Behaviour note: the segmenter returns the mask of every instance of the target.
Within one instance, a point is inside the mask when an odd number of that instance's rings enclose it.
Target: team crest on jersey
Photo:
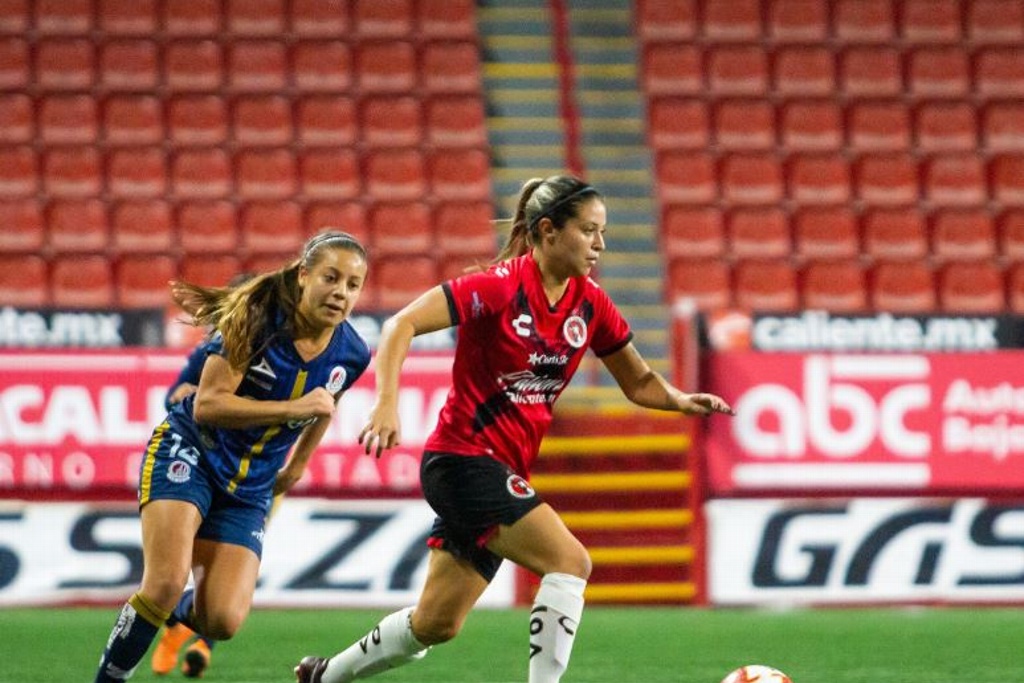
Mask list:
[[[337,366],[332,369],[327,383],[325,388],[332,394],[337,394],[343,387],[347,377],[347,371],[341,366]]]
[[[522,477],[513,473],[508,478],[506,483],[509,493],[516,498],[525,499],[533,497],[535,492],[531,485]]]
[[[579,349],[585,345],[587,338],[587,325],[585,320],[581,316],[574,315],[567,318],[563,326],[563,335],[566,341],[574,348]]]
[[[168,480],[174,483],[185,483],[190,479],[191,471],[191,467],[188,463],[181,460],[175,460],[168,465],[167,476]]]

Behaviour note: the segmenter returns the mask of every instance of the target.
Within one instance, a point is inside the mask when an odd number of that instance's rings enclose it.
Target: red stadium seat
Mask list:
[[[406,93],[416,87],[418,79],[416,54],[414,46],[411,42],[397,40],[368,42],[358,45],[355,57],[355,80],[357,88],[364,93]]]
[[[1019,206],[1024,205],[1024,156],[1016,155],[1002,155],[994,158],[990,165],[991,188],[992,198],[1004,206]]]
[[[971,78],[967,52],[961,46],[946,46],[948,47],[920,48],[912,51],[907,58],[907,86],[910,94],[917,97],[954,98],[967,96],[971,89]]]
[[[39,183],[38,160],[33,148],[29,146],[13,146],[9,147],[0,147],[0,197],[15,197],[33,195],[37,192]]]
[[[38,104],[38,130],[41,141],[47,145],[80,144],[89,144],[97,141],[99,128],[96,98],[90,95],[52,95],[41,99]]]
[[[1001,250],[1002,257],[1013,262],[1024,262],[1024,212],[1014,210],[1003,213],[998,219]]]
[[[987,187],[985,170],[982,161],[975,153],[968,154],[935,156],[924,164],[924,186],[926,199],[936,205],[953,206],[971,206],[983,204],[987,199]]]
[[[35,128],[34,119],[35,111],[32,99],[22,93],[2,93],[0,97],[0,144],[8,144],[31,143],[35,135]]]
[[[291,103],[288,98],[278,95],[242,97],[235,101],[232,110],[232,125],[234,141],[241,146],[279,146],[291,144],[293,135]]]
[[[902,38],[909,43],[952,43],[961,41],[962,33],[959,0],[903,0],[900,24]]]
[[[750,151],[772,150],[776,144],[775,121],[775,111],[771,103],[762,101],[728,100],[716,106],[714,113],[714,122],[715,140],[719,148],[723,150]]]
[[[173,36],[219,35],[222,31],[223,23],[222,0],[163,0],[163,24],[164,30]]]
[[[983,109],[981,128],[982,144],[986,151],[998,153],[1012,152],[1019,153],[1024,151],[1024,103],[1016,102],[996,102]]]
[[[34,4],[36,29],[42,34],[58,34],[67,35],[88,33],[93,28],[93,0],[35,0]]]
[[[799,292],[796,273],[788,259],[764,259],[758,258],[740,261],[734,268],[734,286],[736,303],[739,307],[753,311],[794,311],[799,305]]]
[[[425,123],[427,142],[436,147],[485,146],[488,141],[486,125],[486,117],[483,100],[477,96],[466,96],[454,95],[429,98],[425,104]]]
[[[12,199],[10,200],[0,200],[0,225],[4,226],[0,233],[0,253],[31,252],[38,252],[43,248],[45,241],[45,231],[40,204],[35,199]]]
[[[139,36],[143,37],[154,35],[159,31],[159,19],[156,9],[158,0],[101,0],[97,14],[98,26],[99,30],[110,35]]]
[[[974,69],[974,84],[976,93],[984,97],[1020,98],[1024,96],[1024,52],[1015,46],[1014,48],[990,48],[979,51],[975,56]]]
[[[649,117],[648,138],[650,143],[656,150],[673,149],[702,149],[710,143],[709,129],[710,125],[707,105],[701,100],[670,97],[657,97],[650,100],[648,105]]]
[[[796,251],[799,256],[810,260],[827,259],[854,259],[860,254],[860,237],[856,217],[851,209],[845,206],[826,208],[804,209],[795,214],[793,222]]]
[[[416,28],[420,36],[429,39],[476,39],[478,35],[476,16],[476,5],[474,0],[416,0]]]
[[[166,155],[161,147],[141,147],[135,148],[114,149],[108,153],[106,174],[107,178],[107,190],[113,198],[153,198],[165,194],[167,187]]]
[[[188,256],[195,254],[214,254],[235,252],[239,244],[239,240],[235,208],[233,204],[226,200],[192,201],[178,203],[175,219],[179,245]]]
[[[370,276],[376,288],[378,304],[383,310],[398,310],[428,289],[440,283],[434,259],[428,257],[394,257],[383,259],[374,264],[375,273]]]
[[[211,40],[201,41],[178,41],[167,44],[164,51],[165,84],[173,93],[180,93],[193,91],[210,92],[218,91],[224,86],[224,56],[221,45]]]
[[[966,25],[969,39],[976,44],[1024,44],[1024,6],[1016,0],[970,0],[966,5]]]
[[[478,254],[452,255],[445,256],[438,265],[438,283],[446,282],[470,273],[486,270],[495,254],[489,252]]]
[[[736,42],[747,42],[759,40],[762,36],[762,27],[761,4],[758,0],[731,0],[727,2],[710,2],[705,4],[703,18],[703,31],[706,38],[716,43],[735,41]]]
[[[101,163],[99,153],[95,147],[61,147],[48,149],[43,158],[43,178],[44,190],[52,196],[63,197],[82,197],[99,195],[102,189]]]
[[[353,83],[353,69],[352,56],[348,45],[341,41],[314,41],[298,43],[294,47],[292,53],[292,71],[296,87],[302,92],[338,93],[347,90]]]
[[[475,41],[431,41],[422,46],[420,58],[420,73],[423,87],[430,93],[454,93],[475,94],[482,91],[482,73],[481,59],[478,46]]]
[[[351,235],[364,245],[368,245],[370,241],[370,234],[365,210],[362,204],[357,202],[317,202],[307,206],[305,216],[305,228],[307,237],[326,229],[340,230]]]
[[[904,93],[899,51],[893,47],[881,46],[879,47],[852,47],[843,52],[839,58],[839,75],[840,91],[847,96],[855,98],[874,97],[898,97]]]
[[[287,26],[286,0],[230,0],[227,4],[226,20],[228,32],[234,36],[264,36],[269,37],[278,36],[286,32]]]
[[[758,46],[718,46],[710,50],[706,67],[709,92],[715,96],[763,96],[769,92],[769,75],[767,56],[765,50]]]
[[[996,229],[993,220],[986,210],[948,210],[936,212],[931,218],[932,252],[935,257],[945,260],[994,259],[997,251]]]
[[[50,291],[47,264],[41,257],[33,254],[20,254],[0,253],[0,301],[9,306],[25,308],[43,308],[50,305]]]
[[[774,155],[737,154],[726,157],[721,163],[720,178],[723,199],[728,202],[738,204],[770,204],[780,201],[784,195],[783,171],[779,162]]]
[[[158,144],[163,142],[165,138],[161,101],[155,97],[147,95],[115,95],[106,99],[103,106],[103,131],[104,139],[108,144],[119,145]]]
[[[336,38],[340,36],[349,35],[351,31],[349,16],[349,3],[342,0],[291,0],[290,6],[291,12],[291,29],[298,37]]]
[[[837,153],[823,155],[793,155],[788,164],[787,175],[788,194],[791,199],[799,204],[836,204],[849,202],[851,195],[851,179],[849,166],[845,158]]]
[[[112,308],[115,304],[115,289],[110,264],[105,256],[95,255],[77,255],[56,258],[51,262],[50,275],[52,302],[57,308],[86,309]]]
[[[6,37],[0,40],[0,87],[10,90],[24,88],[29,85],[32,72],[28,42],[22,38]]]
[[[360,172],[355,154],[350,148],[306,150],[299,159],[302,194],[308,199],[319,199],[350,200],[358,198],[362,190]]]
[[[423,126],[420,99],[410,96],[372,96],[364,99],[360,106],[360,130],[362,142],[370,147],[412,147],[419,146],[423,139]]]
[[[866,255],[882,261],[907,260],[919,260],[927,256],[929,249],[927,233],[924,218],[917,209],[907,210],[883,210],[871,211],[864,217],[862,226],[863,240],[863,250]]]
[[[782,147],[792,152],[836,152],[842,148],[844,139],[844,129],[842,113],[837,103],[826,100],[798,100],[785,103],[781,111],[780,122],[780,134]]]
[[[855,313],[865,311],[868,307],[866,275],[864,268],[856,258],[849,259],[811,262],[805,268],[802,274],[801,290],[804,309],[824,310],[836,313]]]
[[[725,236],[723,216],[719,209],[711,207],[695,207],[670,205],[664,208],[660,234],[661,250],[668,259],[685,258],[719,257],[725,253]]]
[[[768,9],[768,33],[772,39],[781,43],[824,43],[829,36],[829,12],[827,0],[775,0]]]
[[[715,201],[718,196],[718,189],[713,158],[706,152],[661,152],[656,158],[657,188],[662,204],[676,203],[685,204],[701,204]]]
[[[288,149],[272,149],[260,150],[252,149],[237,153],[235,160],[235,188],[239,197],[246,200],[283,199],[292,197],[298,191],[298,181],[295,156]]]
[[[428,255],[434,244],[434,239],[430,207],[423,201],[411,201],[409,202],[389,202],[376,204],[370,212],[370,228],[374,254],[386,257],[395,256]]]
[[[859,199],[870,205],[878,206],[911,204],[919,199],[919,184],[916,164],[911,157],[904,155],[865,155],[855,164],[855,182]]]
[[[115,250],[122,253],[140,253],[169,252],[178,246],[173,226],[171,209],[167,202],[159,199],[122,202],[114,207],[112,213],[112,244]]]
[[[451,202],[442,204],[434,210],[434,230],[437,245],[446,257],[469,255],[474,256],[485,256],[489,259],[496,255],[497,237],[492,223],[493,215],[493,208],[490,202],[484,201],[474,202]]]
[[[876,265],[871,274],[870,283],[872,306],[876,311],[902,314],[927,313],[934,311],[937,305],[937,300],[934,273],[927,264],[917,261],[900,261],[898,262],[883,262]]]
[[[671,304],[681,299],[691,300],[699,311],[708,311],[725,308],[731,305],[732,301],[729,266],[721,259],[716,258],[708,259],[674,259],[669,262],[668,269],[666,300]]]
[[[30,29],[32,13],[30,9],[29,0],[9,0],[0,6],[0,33],[12,35],[25,34]]]
[[[940,271],[938,285],[939,299],[942,310],[947,313],[990,314],[1004,313],[1007,304],[1003,273],[995,263],[980,261],[949,263]]]
[[[157,45],[153,40],[126,39],[107,42],[101,45],[99,64],[100,85],[108,90],[123,91],[145,91],[155,89],[161,80],[158,66]]]
[[[287,86],[289,78],[286,46],[278,40],[252,40],[235,42],[229,51],[228,68],[228,84],[234,91],[251,92],[278,92]]]
[[[114,275],[117,303],[121,308],[156,308],[163,309],[172,304],[169,283],[177,278],[177,263],[172,257],[165,255],[146,255],[144,256],[128,256],[120,258],[114,267]]]
[[[300,142],[307,145],[342,146],[353,146],[357,140],[358,128],[355,106],[351,98],[345,96],[323,95],[310,95],[299,100],[296,107],[296,121],[297,135]]]
[[[835,88],[836,70],[833,55],[828,48],[817,46],[791,46],[779,48],[775,53],[773,67],[773,82],[776,93],[786,97],[828,97],[833,95]]]
[[[836,38],[845,43],[890,43],[896,38],[895,21],[895,4],[889,0],[835,0],[833,20]]]
[[[691,44],[665,43],[648,44],[643,48],[642,81],[648,96],[657,95],[701,95],[703,88],[703,62],[700,48]]]
[[[644,41],[661,41],[676,42],[692,39],[696,36],[698,28],[698,0],[638,0],[634,5],[635,19],[634,24],[639,38]]]
[[[294,201],[254,201],[244,205],[240,212],[240,232],[242,246],[251,254],[281,254],[290,257],[299,252],[306,239],[306,235],[303,226],[301,207]]]
[[[911,146],[911,130],[910,113],[903,103],[897,101],[856,102],[849,107],[847,125],[850,148],[856,153],[875,152],[908,151]]]
[[[218,256],[200,255],[189,255],[181,260],[179,267],[179,277],[181,281],[203,286],[226,286],[238,275],[244,271],[236,255],[222,255]]]
[[[228,121],[227,104],[220,95],[191,95],[176,97],[169,102],[167,116],[170,143],[177,145],[217,145],[226,142],[228,137]]]
[[[923,153],[950,152],[973,152],[977,149],[976,119],[975,108],[969,102],[950,102],[948,103],[928,103],[921,105],[916,112],[915,135],[917,149]]]
[[[727,223],[728,245],[730,253],[735,259],[746,259],[788,257],[791,253],[791,233],[787,216],[781,208],[764,208],[735,210],[729,214]]]
[[[105,250],[109,243],[109,226],[106,203],[98,199],[71,199],[51,202],[47,210],[48,242],[51,249],[58,254],[77,252],[100,252]]]
[[[172,191],[178,199],[212,199],[226,197],[233,189],[231,166],[230,161],[225,151],[219,148],[196,148],[177,151],[171,161],[171,171]]]
[[[95,56],[93,43],[85,38],[67,39],[54,38],[38,40],[35,44],[35,85],[45,90],[87,90],[95,83]]]
[[[351,0],[352,19],[356,36],[361,39],[400,38],[412,37],[414,30],[414,9],[412,0]]]
[[[1010,311],[1018,315],[1024,314],[1024,264],[1016,264],[1010,268],[1006,276],[1007,284],[1007,292],[1008,306]]]
[[[381,150],[367,155],[365,163],[365,171],[367,194],[376,201],[417,200],[426,196],[428,184],[423,156],[418,150]]]
[[[436,200],[458,200],[481,201],[491,199],[490,159],[487,153],[478,149],[451,149],[447,150],[435,150],[428,158],[429,191]]]

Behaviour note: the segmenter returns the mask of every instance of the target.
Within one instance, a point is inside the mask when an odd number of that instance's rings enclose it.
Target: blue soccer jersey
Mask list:
[[[193,414],[194,398],[193,394],[172,408],[167,417],[168,431],[198,450],[201,467],[219,490],[238,497],[253,500],[269,499],[277,473],[300,434],[312,419],[240,429],[220,428],[196,423]],[[370,360],[369,347],[346,320],[336,330],[327,348],[312,360],[304,361],[297,352],[291,338],[279,333],[253,357],[235,394],[257,400],[278,401],[296,399],[322,386],[335,396],[350,387],[366,369]],[[223,354],[222,338],[216,334],[208,345],[207,354]],[[143,503],[149,498],[144,461],[140,497]]]

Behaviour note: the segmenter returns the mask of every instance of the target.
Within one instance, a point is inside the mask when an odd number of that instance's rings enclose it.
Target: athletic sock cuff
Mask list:
[[[537,593],[535,602],[545,605],[578,622],[581,618],[584,602],[583,594],[587,583],[585,579],[564,573],[553,572],[544,575]]]
[[[136,593],[128,600],[128,604],[132,606],[138,615],[154,626],[159,627],[163,625],[170,616],[171,612],[166,610],[161,609],[151,601],[140,593]]]

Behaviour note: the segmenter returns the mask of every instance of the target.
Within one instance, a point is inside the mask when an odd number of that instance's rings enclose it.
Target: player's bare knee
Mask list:
[[[165,610],[170,611],[175,607],[182,595],[186,582],[185,578],[179,579],[169,574],[149,576],[145,578],[139,592],[154,604]]]
[[[568,574],[580,578],[587,581],[592,571],[592,561],[588,551],[581,546],[574,552],[568,553],[560,557],[556,567],[549,571]]]
[[[246,617],[246,611],[240,610],[220,612],[207,616],[203,623],[203,634],[208,637],[215,640],[230,640],[240,629]]]

